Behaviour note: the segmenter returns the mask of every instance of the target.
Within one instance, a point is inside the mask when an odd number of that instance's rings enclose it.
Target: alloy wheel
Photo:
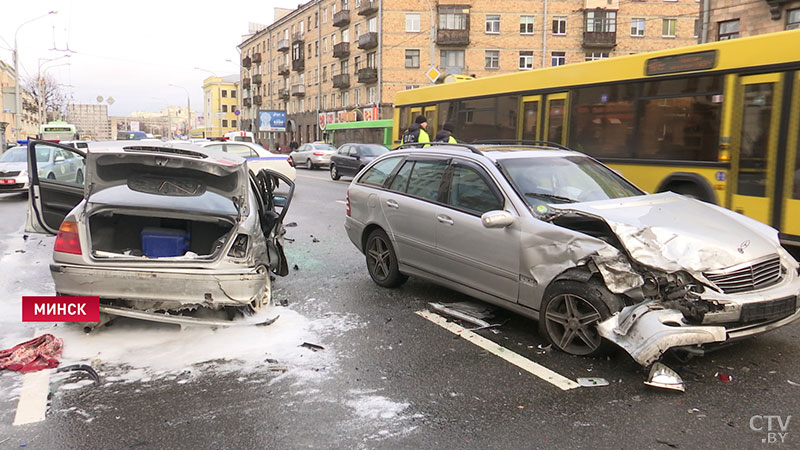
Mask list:
[[[602,316],[599,311],[588,301],[579,296],[571,294],[560,294],[552,299],[548,304],[545,311],[545,323],[548,334],[555,345],[562,350],[571,354],[580,355],[587,355],[598,349],[602,343],[602,339],[595,329]]]

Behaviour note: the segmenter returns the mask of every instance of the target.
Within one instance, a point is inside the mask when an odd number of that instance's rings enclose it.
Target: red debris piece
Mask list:
[[[62,353],[63,343],[62,339],[57,338],[50,334],[46,334],[17,345],[10,349],[0,350],[0,370],[5,369],[26,373],[59,366],[58,358]]]
[[[732,382],[733,378],[733,376],[718,372],[718,373],[715,374],[721,382],[727,383],[728,382]]]

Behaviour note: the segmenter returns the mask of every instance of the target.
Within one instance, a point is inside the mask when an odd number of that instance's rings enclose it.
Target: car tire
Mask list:
[[[330,175],[332,180],[338,180],[341,178],[335,165],[331,163],[330,168]]]
[[[619,298],[612,293],[598,279],[594,278],[586,282],[580,282],[573,280],[558,280],[546,289],[540,310],[539,331],[554,346],[565,353],[581,356],[595,356],[607,352],[611,347],[597,332],[596,325],[621,309],[622,303]]]
[[[314,166],[310,158],[309,157],[306,161],[305,168],[308,170],[313,170],[314,168]]]
[[[368,271],[373,281],[380,286],[390,288],[398,287],[404,283],[408,277],[400,272],[397,257],[390,240],[383,230],[376,229],[367,237],[365,248],[365,254]]]
[[[76,174],[75,181],[75,183],[80,185],[84,184],[84,179],[83,172],[80,170],[78,170]]]

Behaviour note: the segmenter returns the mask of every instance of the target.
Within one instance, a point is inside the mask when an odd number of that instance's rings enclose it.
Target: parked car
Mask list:
[[[291,180],[294,181],[296,177],[296,170],[288,155],[275,154],[270,152],[259,144],[248,142],[210,141],[194,144],[209,149],[214,149],[219,150],[237,155],[246,159],[247,163],[251,170],[256,171],[266,168],[276,171],[283,174]]]
[[[27,157],[27,148],[23,146],[15,146],[7,150],[0,157],[0,193],[27,192],[29,183]]]
[[[268,169],[252,172],[241,156],[212,149],[202,149],[189,144],[93,143],[89,152],[36,140],[28,145],[29,170],[37,166],[37,157],[52,145],[86,162],[86,189],[83,182],[60,183],[38,176],[31,176],[34,194],[29,199],[28,231],[57,233],[50,269],[58,295],[97,296],[101,297],[101,313],[111,316],[126,316],[172,323],[217,323],[196,318],[185,318],[179,314],[202,307],[218,310],[245,309],[256,310],[269,303],[271,292],[270,272],[284,277],[289,271],[283,248],[283,220],[293,193],[293,183],[284,175]],[[273,191],[279,179],[290,188],[287,196],[280,198]]]
[[[433,145],[420,149],[397,149],[369,164],[348,187],[346,230],[352,242],[365,254],[368,272],[375,283],[387,287],[399,286],[412,274],[537,320],[541,331],[557,349],[576,355],[592,355],[601,351],[605,340],[618,344],[643,366],[651,365],[669,348],[694,350],[759,334],[792,323],[800,317],[797,300],[800,289],[799,265],[779,243],[777,230],[726,209],[672,193],[648,195],[610,169],[582,153],[561,148],[488,145],[455,147]]]
[[[331,156],[330,169],[330,175],[333,180],[339,180],[341,176],[354,176],[360,172],[365,166],[379,156],[388,152],[387,148],[381,145],[373,144],[363,144],[351,143],[341,145],[335,154]]]
[[[317,142],[302,145],[297,149],[289,154],[295,167],[303,167],[309,170],[322,166],[329,167],[332,155],[336,153],[337,149],[333,146],[322,142]]]

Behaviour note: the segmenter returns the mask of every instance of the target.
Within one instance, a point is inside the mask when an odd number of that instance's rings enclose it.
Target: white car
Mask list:
[[[202,146],[203,148],[219,150],[237,155],[246,159],[249,168],[255,172],[265,168],[279,172],[294,181],[296,177],[296,171],[291,160],[288,155],[271,153],[265,148],[258,144],[247,142],[214,141],[193,144]]]
[[[27,192],[29,183],[27,157],[27,148],[23,146],[17,146],[9,149],[0,156],[0,193],[10,193]]]
[[[322,142],[313,142],[315,143],[304,144],[290,154],[290,157],[295,167],[303,167],[309,170],[322,166],[329,167],[332,155],[336,153],[337,149],[332,145]]]

